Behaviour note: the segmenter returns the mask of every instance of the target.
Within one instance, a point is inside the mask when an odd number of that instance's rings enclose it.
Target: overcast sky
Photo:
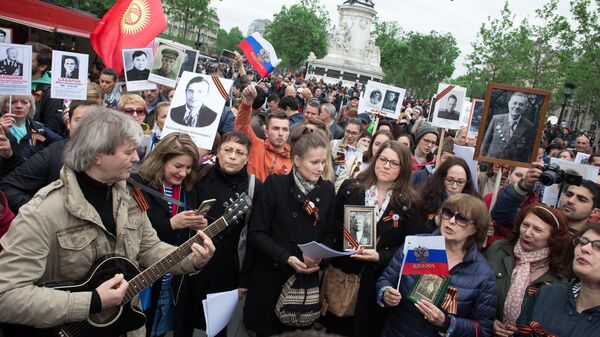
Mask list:
[[[455,76],[465,73],[464,61],[467,54],[471,52],[471,43],[475,41],[479,29],[482,23],[488,22],[488,17],[498,18],[505,0],[373,0],[379,19],[386,21],[397,21],[405,31],[415,31],[423,33],[427,33],[433,30],[443,33],[448,32],[452,34],[457,41],[461,53],[455,64]],[[251,21],[255,19],[272,19],[274,13],[278,12],[283,5],[289,6],[295,4],[298,0],[213,0],[211,5],[215,7],[220,20],[221,28],[228,30],[236,26],[245,34]],[[542,7],[548,1],[542,0],[508,0],[510,9],[516,15],[517,23],[527,16],[534,22],[535,10]],[[337,5],[342,4],[345,0],[320,0],[326,7],[333,25],[337,25],[339,17],[337,10]],[[559,11],[562,15],[569,17],[569,0],[560,0]]]

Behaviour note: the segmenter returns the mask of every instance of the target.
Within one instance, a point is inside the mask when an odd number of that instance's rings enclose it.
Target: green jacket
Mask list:
[[[485,252],[484,254],[495,273],[496,279],[497,306],[496,313],[496,320],[503,321],[504,304],[509,290],[515,261],[514,252],[514,244],[504,240],[498,240],[493,243]],[[524,303],[529,298],[541,287],[548,284],[561,283],[565,283],[568,281],[560,276],[554,274],[549,270],[533,282],[527,290],[533,290],[526,292]]]

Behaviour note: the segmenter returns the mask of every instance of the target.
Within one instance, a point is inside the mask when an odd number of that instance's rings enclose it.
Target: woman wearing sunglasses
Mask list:
[[[525,207],[519,212],[515,221],[517,225],[514,229],[514,239],[510,241],[501,240],[495,241],[485,253],[488,260],[496,274],[496,291],[498,300],[494,325],[494,333],[498,336],[512,336],[516,330],[515,323],[520,313],[522,304],[543,286],[559,282],[563,282],[569,277],[568,264],[573,256],[565,252],[571,251],[571,237],[568,231],[567,221],[561,213],[547,206],[540,204],[532,204]]]
[[[375,206],[376,237],[372,244],[376,244],[375,248],[360,248],[357,254],[348,257],[336,258],[331,261],[332,266],[349,275],[359,275],[360,281],[355,310],[353,316],[341,318],[330,312],[326,313],[323,321],[328,333],[334,333],[345,336],[378,336],[383,322],[384,312],[376,303],[374,288],[377,279],[398,248],[402,245],[407,235],[422,233],[420,213],[415,206],[417,195],[409,183],[412,162],[410,151],[407,147],[392,140],[382,144],[365,170],[358,175],[357,179],[346,180],[340,188],[336,197],[335,214],[335,223],[337,227],[337,249],[342,251],[344,215],[344,206]]]
[[[514,336],[562,336],[579,337],[598,336],[600,329],[600,223],[590,223],[573,239],[574,249],[574,256],[572,264],[573,271],[576,277],[571,283],[555,284],[543,287],[528,301],[524,304],[517,322],[517,330]]]
[[[421,193],[421,207],[424,213],[427,217],[426,228],[431,232],[439,227],[439,211],[441,206],[448,197],[456,194],[463,193],[478,196],[473,184],[468,166],[464,159],[455,157],[447,159],[435,169],[434,173],[430,176]]]
[[[140,95],[128,93],[120,96],[117,107],[118,111],[122,112],[137,122],[145,133],[139,145],[136,150],[140,161],[135,165],[134,169],[136,172],[144,157],[145,157],[152,142],[151,130],[148,124],[144,123],[147,112],[147,103]]]
[[[491,336],[496,304],[495,277],[492,269],[478,250],[485,241],[490,219],[486,206],[479,198],[465,194],[458,194],[448,197],[441,210],[441,227],[439,232],[445,239],[450,281],[449,293],[457,292],[452,302],[457,303],[456,307],[450,306],[446,309],[441,309],[427,300],[421,300],[414,304],[409,300],[404,298],[415,279],[410,275],[403,275],[398,292],[397,288],[403,257],[402,249],[398,250],[377,282],[377,299],[381,306],[393,308],[383,327],[381,337],[416,336],[439,336],[439,334],[450,336]]]

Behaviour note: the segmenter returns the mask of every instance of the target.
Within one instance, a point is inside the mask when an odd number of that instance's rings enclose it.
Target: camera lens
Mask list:
[[[556,178],[556,171],[546,170],[540,175],[539,180],[544,186],[550,186],[556,183],[557,183]]]

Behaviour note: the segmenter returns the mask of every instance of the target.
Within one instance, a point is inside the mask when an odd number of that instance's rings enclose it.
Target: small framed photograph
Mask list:
[[[12,31],[14,31],[10,28],[2,27],[0,27],[0,43],[12,43]]]
[[[178,45],[167,41],[159,40],[154,54],[154,58],[148,80],[152,82],[174,88],[176,87],[177,80],[177,76],[182,63],[185,50]]]
[[[350,238],[344,237],[344,250],[354,250],[356,245],[371,249],[375,249],[376,245],[376,234],[375,211],[374,207],[366,206],[354,206],[346,205],[344,208],[344,227],[350,235]],[[349,241],[351,238],[354,242]]]
[[[468,137],[473,139],[478,136],[479,129],[481,122],[483,112],[484,104],[484,100],[478,99],[474,99],[472,102],[470,116],[469,120]]]
[[[460,128],[460,122],[466,95],[466,88],[442,83],[439,84],[436,96],[435,105],[433,105],[433,117],[432,126],[437,127],[451,129],[456,129]]]
[[[535,162],[544,126],[545,118],[550,98],[550,92],[543,90],[489,83],[487,88],[483,112],[479,129],[479,134],[474,159],[491,163],[505,165],[530,167],[532,162]]]
[[[437,306],[440,305],[444,297],[449,284],[450,278],[438,275],[430,274],[424,274],[422,275],[417,275],[407,294],[407,298],[414,303],[418,302],[420,300],[426,300]]]
[[[359,101],[359,108],[358,106],[359,113],[367,113],[376,110],[380,111],[383,116],[393,119],[397,119],[400,114],[402,106],[402,102],[406,93],[406,89],[400,88],[374,81],[369,80],[366,86],[362,96]]]

